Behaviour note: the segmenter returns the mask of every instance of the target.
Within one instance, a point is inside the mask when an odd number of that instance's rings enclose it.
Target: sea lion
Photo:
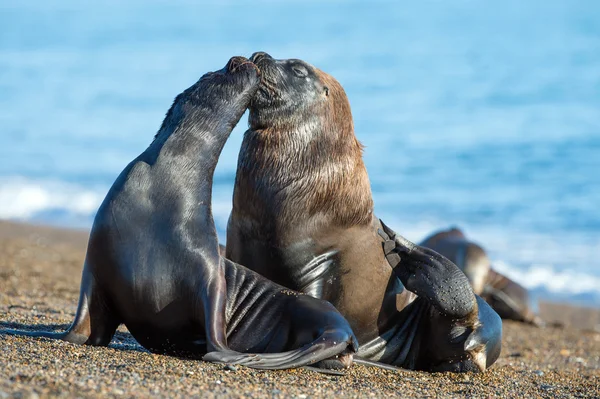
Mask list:
[[[525,322],[538,326],[543,325],[542,321],[535,311],[536,307],[526,288],[492,269],[490,260],[482,247],[466,238],[465,234],[459,228],[450,228],[450,229],[433,233],[419,244],[432,249],[448,258],[462,270],[470,281],[475,293],[482,296],[502,318]]]
[[[331,302],[350,323],[361,345],[358,355],[362,358],[411,369],[464,371],[478,369],[483,371],[497,359],[500,349],[501,321],[485,302],[475,296],[464,274],[448,260],[434,259],[428,251],[414,246],[407,250],[407,242],[390,239],[373,213],[373,203],[368,176],[362,157],[362,147],[354,134],[349,102],[341,85],[331,76],[301,60],[276,60],[266,53],[256,53],[250,58],[261,68],[262,82],[249,107],[249,129],[245,133],[239,156],[231,215],[228,223],[226,253],[228,258],[242,263],[277,283]],[[382,248],[385,243],[388,253],[401,253],[400,260],[391,266]],[[410,269],[425,282],[417,283],[414,276],[400,271]],[[412,268],[413,258],[420,266]],[[426,294],[421,292],[428,283]]]
[[[211,210],[212,179],[219,155],[232,130],[246,109],[260,82],[259,70],[244,57],[233,57],[222,70],[205,74],[198,82],[177,96],[150,146],[127,166],[114,183],[100,207],[91,231],[82,278],[80,299],[74,322],[68,330],[60,333],[30,332],[25,335],[60,339],[79,344],[108,345],[119,324],[124,323],[137,341],[152,352],[176,355],[204,355],[205,360],[234,363],[262,369],[299,367],[338,355],[347,367],[358,345],[348,323],[331,304],[284,288],[245,268],[221,257]],[[5,331],[20,334],[25,332]]]

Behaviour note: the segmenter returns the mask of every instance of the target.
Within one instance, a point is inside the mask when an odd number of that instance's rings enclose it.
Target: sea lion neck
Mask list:
[[[216,166],[219,156],[235,125],[245,110],[246,98],[250,96],[246,93],[240,93],[227,103],[223,103],[216,106],[205,106],[202,99],[197,98],[191,94],[185,97],[185,92],[177,97],[168,112],[157,134],[148,151],[154,158],[151,163],[158,162],[165,162],[169,164],[180,173],[196,173],[200,168],[212,172]],[[220,118],[214,118],[213,113],[218,113]],[[206,172],[207,176],[212,174]]]
[[[211,173],[218,160],[219,155],[233,128],[240,119],[258,88],[260,82],[259,73],[255,66],[242,57],[233,57],[222,70],[206,74],[192,86],[177,96],[168,111],[154,140],[147,151],[157,158],[166,158],[169,163],[184,162],[179,166],[189,169],[208,168]]]
[[[258,79],[254,82],[244,82],[241,88],[233,82],[205,82],[201,79],[198,84],[187,90],[177,97],[168,112],[154,140],[143,154],[137,159],[148,164],[155,175],[160,176],[164,192],[176,191],[183,187],[196,187],[198,192],[189,195],[195,199],[185,206],[194,206],[196,215],[202,215],[203,220],[212,220],[211,205],[213,175],[221,152],[233,129],[245,110],[251,97],[258,86]],[[206,97],[200,94],[207,91]]]
[[[352,131],[340,132],[332,126],[320,126],[309,122],[290,128],[282,129],[276,125],[255,130],[251,129],[246,131],[239,156],[234,197],[234,205],[254,201],[258,204],[267,202],[277,205],[270,210],[254,206],[254,218],[270,223],[293,223],[298,216],[306,215],[310,217],[319,215],[340,226],[360,225],[369,223],[372,217],[373,204],[368,176],[362,157],[362,148]],[[271,220],[271,213],[276,211],[282,213],[276,221]],[[244,193],[244,200],[239,196]]]

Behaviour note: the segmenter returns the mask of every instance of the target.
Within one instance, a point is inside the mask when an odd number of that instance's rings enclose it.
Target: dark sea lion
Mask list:
[[[482,247],[466,238],[465,234],[459,228],[451,228],[444,231],[437,232],[426,238],[420,245],[430,248],[443,255],[453,262],[464,272],[471,283],[475,293],[482,296],[502,318],[516,320],[540,326],[543,323],[535,311],[536,307],[526,288],[492,269],[490,260]]]
[[[255,53],[251,59],[261,68],[262,82],[250,105],[249,129],[245,134],[239,156],[231,217],[228,224],[226,254],[228,258],[242,263],[272,280],[285,286],[330,301],[350,323],[361,345],[359,357],[411,369],[464,371],[476,369],[484,370],[497,359],[500,349],[501,321],[485,302],[475,296],[464,274],[448,260],[435,258],[426,250],[413,246],[409,252],[404,241],[398,243],[382,232],[383,226],[373,214],[373,203],[368,176],[362,158],[362,147],[355,136],[349,102],[342,87],[333,77],[300,60],[276,60],[265,53]],[[392,269],[382,248],[385,243],[389,254],[401,255]],[[412,270],[413,274],[400,271]]]
[[[331,304],[277,285],[254,272],[221,257],[211,210],[212,179],[219,155],[233,128],[244,112],[261,81],[256,66],[243,57],[233,57],[223,69],[207,74],[176,98],[152,144],[125,168],[113,185],[98,211],[91,233],[82,278],[80,300],[74,323],[63,333],[7,331],[13,333],[61,339],[78,344],[108,345],[120,323],[124,323],[138,342],[153,352],[172,354],[206,355],[205,360],[243,364],[255,368],[288,368],[301,366],[339,355],[343,364],[350,365],[357,343],[348,323]],[[261,355],[239,352],[255,352]]]

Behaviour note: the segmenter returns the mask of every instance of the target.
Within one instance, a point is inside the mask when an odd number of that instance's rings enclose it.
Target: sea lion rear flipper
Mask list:
[[[543,327],[544,323],[539,316],[534,313],[527,304],[522,302],[529,300],[529,296],[519,297],[515,297],[501,289],[496,288],[488,284],[484,287],[483,296],[493,309],[498,313],[501,318],[520,321],[531,324],[538,327]]]
[[[80,297],[75,319],[69,329],[63,332],[47,331],[3,330],[0,333],[22,336],[56,339],[82,345],[108,346],[114,334],[120,323],[108,307],[106,301],[102,299],[100,290],[93,277],[86,266],[84,268],[82,279],[80,293]]]
[[[204,361],[235,364],[243,365],[251,368],[262,369],[283,369],[296,368],[317,363],[317,362],[340,355],[351,355],[350,353],[342,353],[349,348],[352,352],[356,352],[358,345],[353,335],[349,337],[343,331],[335,330],[328,330],[318,337],[312,342],[298,349],[279,353],[264,353],[258,354],[218,352],[210,352],[203,357]]]
[[[453,318],[463,318],[470,315],[476,308],[476,299],[467,277],[454,263],[431,249],[419,246],[397,234],[380,220],[382,227],[377,233],[385,240],[383,246],[386,258],[397,276],[408,290],[426,299],[440,312]]]

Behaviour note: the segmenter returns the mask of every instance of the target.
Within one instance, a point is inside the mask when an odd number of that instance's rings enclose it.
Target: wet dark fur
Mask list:
[[[347,322],[331,304],[284,288],[241,266],[221,257],[211,210],[211,198],[213,175],[220,153],[233,128],[247,107],[260,82],[258,69],[244,57],[233,57],[223,70],[207,74],[176,98],[152,144],[126,167],[116,180],[98,211],[91,233],[83,272],[79,305],[73,325],[64,333],[4,331],[10,333],[61,339],[78,344],[107,345],[122,322],[143,346],[154,352],[177,355],[181,354],[204,355],[206,360],[241,364],[257,368],[291,368],[309,364],[341,354],[348,364],[356,350],[356,340]],[[259,355],[240,352],[262,352]]]

